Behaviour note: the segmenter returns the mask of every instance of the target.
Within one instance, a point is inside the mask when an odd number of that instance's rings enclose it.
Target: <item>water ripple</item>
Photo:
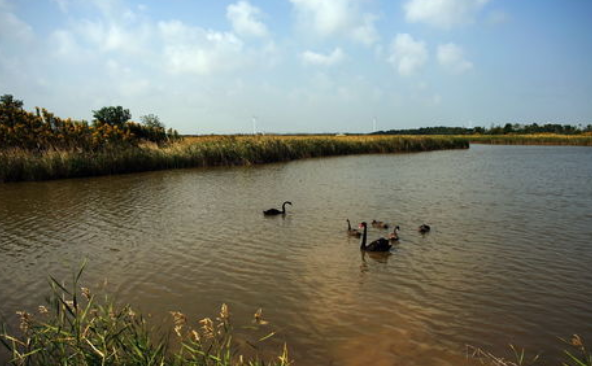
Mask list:
[[[420,154],[358,156],[310,160],[254,167],[195,169],[76,180],[0,185],[0,295],[3,299],[0,315],[9,317],[20,307],[33,308],[44,300],[47,273],[63,279],[87,257],[90,261],[84,281],[95,287],[107,278],[115,295],[158,317],[166,318],[169,310],[180,310],[197,317],[209,316],[225,301],[235,316],[249,318],[260,306],[291,347],[299,365],[337,364],[356,365],[458,365],[467,342],[502,353],[510,342],[551,354],[559,352],[556,337],[575,333],[592,336],[585,326],[591,323],[592,274],[586,270],[592,260],[592,223],[591,148],[476,146],[467,151],[449,151]],[[346,218],[355,223],[379,219],[401,225],[401,240],[389,256],[360,254],[358,240],[345,236]],[[261,210],[280,206],[285,199],[294,203],[285,216],[263,217]],[[416,230],[420,223],[431,224],[433,231],[423,237]],[[389,231],[370,228],[369,240],[387,235]]]

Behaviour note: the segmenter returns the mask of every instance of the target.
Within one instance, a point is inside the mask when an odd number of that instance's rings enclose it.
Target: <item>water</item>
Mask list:
[[[554,358],[563,346],[557,338],[577,333],[592,341],[592,246],[592,148],[572,147],[498,146],[474,145],[468,150],[395,155],[372,155],[317,159],[252,167],[182,170],[86,179],[0,185],[0,315],[13,320],[16,309],[34,310],[48,292],[47,274],[66,279],[86,257],[89,264],[82,282],[93,288],[107,278],[109,291],[157,319],[166,319],[170,310],[179,310],[194,318],[214,315],[222,302],[228,303],[236,322],[247,322],[260,306],[278,334],[274,346],[287,342],[297,365],[464,365],[465,345],[469,344],[506,355],[509,342]],[[358,241],[345,235],[346,217],[356,223],[378,219],[401,225],[401,241],[389,257],[361,255]],[[261,210],[279,206],[285,199],[294,203],[285,217],[264,218]],[[423,222],[430,224],[433,232],[423,237],[415,230]],[[370,228],[369,239],[388,234],[384,231]]]

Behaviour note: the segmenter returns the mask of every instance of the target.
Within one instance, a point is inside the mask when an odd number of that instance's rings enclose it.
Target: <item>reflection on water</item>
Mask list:
[[[22,307],[33,309],[42,302],[47,289],[46,274],[64,278],[86,258],[90,259],[85,284],[92,286],[107,278],[118,297],[161,319],[174,309],[194,317],[212,315],[223,301],[229,304],[235,319],[249,319],[260,306],[279,332],[276,343],[287,342],[298,365],[344,364],[349,365],[462,365],[466,343],[486,347],[495,352],[505,351],[509,342],[554,355],[560,347],[556,337],[577,333],[592,339],[592,312],[588,304],[592,296],[592,273],[586,270],[592,260],[592,149],[571,147],[476,146],[469,150],[397,155],[373,155],[318,159],[254,167],[183,170],[75,180],[0,185],[0,316],[9,316]],[[389,254],[360,252],[358,239],[346,236],[346,218],[355,224],[376,219],[400,225],[400,240]],[[261,210],[278,206],[287,199],[293,203],[286,216],[264,217]],[[388,235],[388,230],[369,228],[368,241]],[[417,227],[426,222],[433,229],[425,236],[417,232]]]

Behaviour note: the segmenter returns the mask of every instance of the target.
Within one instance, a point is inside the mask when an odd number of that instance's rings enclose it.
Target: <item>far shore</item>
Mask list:
[[[466,149],[471,144],[542,145],[559,145],[592,146],[592,134],[567,135],[551,134],[510,135],[240,135],[219,135],[185,136],[178,140],[162,145],[146,143],[135,146],[116,146],[96,151],[50,149],[38,151],[18,148],[0,149],[0,182],[35,181],[107,175],[180,168],[249,165],[288,161],[307,158],[360,154],[417,152],[451,149]]]
[[[288,161],[307,158],[359,154],[417,152],[450,149],[465,149],[469,147],[469,140],[463,137],[443,136],[242,136],[204,136],[183,138],[165,145],[145,143],[137,146],[118,145],[95,151],[86,151],[50,149],[41,151],[18,149],[0,150],[0,182],[34,181],[118,174],[179,168],[248,165]]]

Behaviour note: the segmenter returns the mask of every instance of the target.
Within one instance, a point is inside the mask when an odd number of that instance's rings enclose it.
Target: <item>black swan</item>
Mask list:
[[[347,232],[348,236],[359,237],[357,238],[361,237],[361,233],[356,229],[352,229],[351,227],[350,220],[348,219],[346,219],[348,226]]]
[[[372,223],[371,223],[374,228],[386,229],[390,226],[388,224],[381,221],[379,221],[373,220]]]
[[[389,242],[389,240],[385,238],[380,238],[372,242],[368,245],[366,245],[367,235],[367,223],[365,222],[360,223],[360,228],[363,228],[363,233],[360,246],[360,249],[364,251],[375,252],[386,252],[390,250],[392,246]]]
[[[397,224],[394,229],[392,233],[390,233],[388,239],[391,241],[399,241],[398,230],[399,232],[400,228]]]
[[[429,225],[425,224],[422,224],[418,229],[419,232],[423,234],[430,232],[431,229]]]
[[[292,205],[292,203],[288,201],[285,201],[282,205],[282,209],[281,211],[277,209],[273,208],[263,211],[263,214],[266,215],[277,215],[284,214],[286,213],[285,208],[286,204]]]

